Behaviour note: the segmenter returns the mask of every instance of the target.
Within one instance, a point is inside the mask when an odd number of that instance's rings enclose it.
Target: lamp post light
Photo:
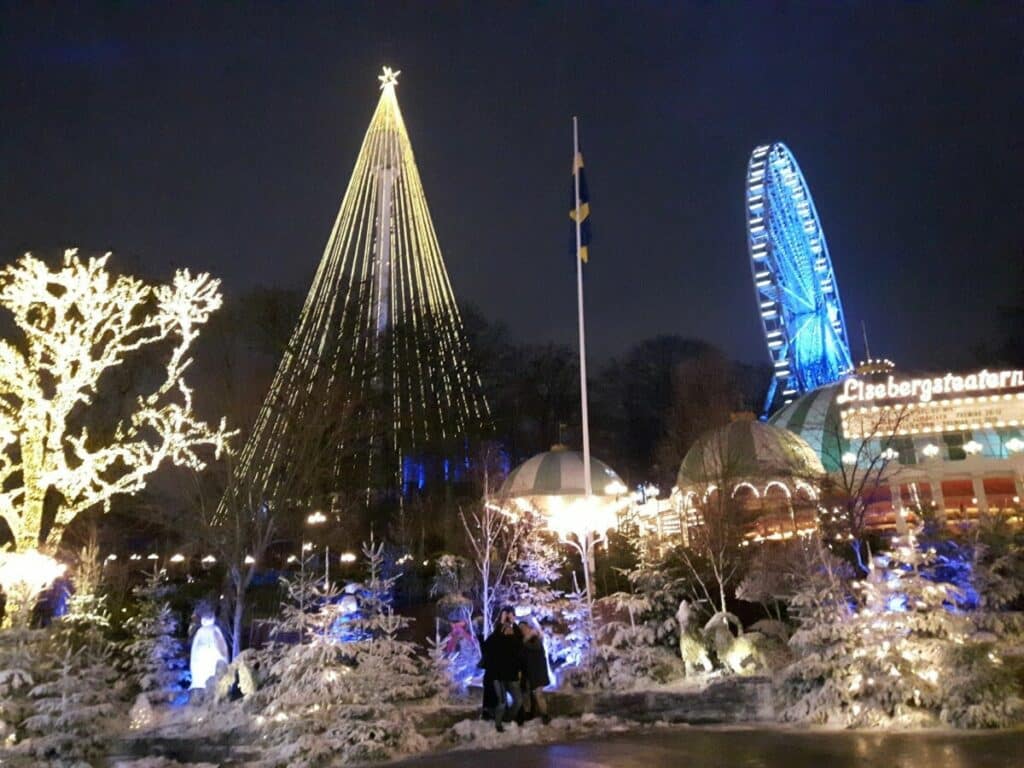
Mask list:
[[[613,484],[605,489],[606,494],[615,496],[614,501],[606,497],[590,496],[579,497],[569,500],[554,497],[545,506],[544,514],[548,528],[557,534],[561,543],[571,545],[580,556],[584,575],[584,587],[587,605],[587,632],[588,636],[587,661],[589,665],[594,643],[593,604],[593,587],[596,549],[607,540],[606,532],[616,526],[619,503],[618,496],[628,491],[622,484]]]
[[[310,526],[318,526],[327,522],[328,518],[322,511],[317,510],[306,517],[306,524]],[[325,566],[325,584],[329,584],[329,569],[330,555],[329,544],[325,544],[324,560]]]

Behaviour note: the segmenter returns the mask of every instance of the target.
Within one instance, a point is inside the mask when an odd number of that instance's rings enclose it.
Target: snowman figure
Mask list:
[[[226,642],[220,629],[216,625],[213,615],[203,615],[201,619],[201,623],[192,640],[190,664],[192,682],[190,689],[204,689],[209,679],[217,674],[219,665],[228,663]]]

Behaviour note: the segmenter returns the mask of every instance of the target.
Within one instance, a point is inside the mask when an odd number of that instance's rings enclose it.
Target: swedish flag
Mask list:
[[[575,253],[576,243],[577,190],[577,178],[578,180],[578,205],[580,224],[579,256],[583,263],[588,263],[588,250],[591,238],[589,198],[585,176],[582,150],[580,148],[574,157],[570,195],[570,205],[569,218],[573,223],[571,235],[572,249]]]

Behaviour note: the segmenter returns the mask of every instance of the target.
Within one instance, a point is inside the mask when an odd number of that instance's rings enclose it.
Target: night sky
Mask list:
[[[993,339],[998,308],[1024,289],[1024,4],[842,3],[533,4],[370,3],[110,3],[100,6],[41,2],[0,4],[0,261],[8,262],[27,249],[52,254],[65,245],[116,252],[126,265],[164,277],[178,264],[216,273],[229,294],[266,284],[306,290],[320,256],[378,96],[376,77],[383,63],[402,70],[398,93],[457,297],[507,325],[518,341],[574,340],[574,265],[567,251],[571,114],[580,114],[594,229],[588,280],[588,331],[594,358],[605,358],[657,332],[706,338],[741,360],[766,360],[746,254],[743,188],[748,153],[759,143],[782,139],[795,154],[810,185],[833,258],[856,358],[861,356],[860,321],[866,321],[873,351],[910,368],[972,364],[972,349]]]

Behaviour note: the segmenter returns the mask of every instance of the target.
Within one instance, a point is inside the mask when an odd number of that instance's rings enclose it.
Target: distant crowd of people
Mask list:
[[[544,725],[550,722],[543,690],[551,683],[546,649],[539,625],[534,621],[516,621],[513,607],[507,606],[501,609],[495,628],[482,644],[480,666],[484,669],[483,686],[483,718],[493,718],[497,731],[503,732],[505,722],[515,722],[521,726],[525,720],[540,716]]]

